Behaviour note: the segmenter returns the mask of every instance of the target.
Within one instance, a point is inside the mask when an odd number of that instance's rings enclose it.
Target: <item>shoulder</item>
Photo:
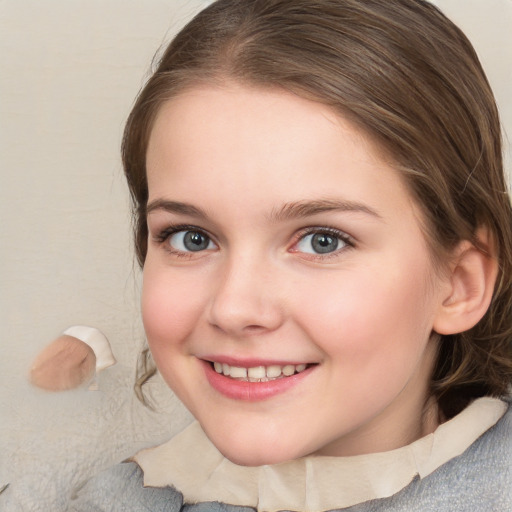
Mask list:
[[[448,462],[423,480],[418,480],[405,489],[402,497],[407,504],[405,511],[428,510],[448,512],[472,511],[499,511],[512,510],[512,407],[509,402],[507,411],[499,421],[476,440],[464,453]]]
[[[428,512],[492,512],[512,511],[512,407],[509,403],[507,411],[499,421],[482,435],[461,455],[452,459],[423,479],[417,478],[400,492],[388,498],[366,502],[344,510],[352,512]]]
[[[116,465],[100,473],[76,490],[69,503],[68,510],[72,512],[134,512],[150,510],[154,512],[179,512],[183,506],[182,495],[171,487],[157,488],[143,486],[143,477],[142,472],[138,465],[132,462],[127,462]]]
[[[477,440],[467,451],[467,456],[475,463],[482,461],[492,461],[489,465],[489,470],[493,466],[508,469],[508,476],[511,477],[512,461],[512,398],[508,402],[508,409],[500,420]]]
[[[490,511],[499,511],[512,510],[512,408],[509,402],[507,410],[501,419],[474,442],[464,453],[450,461],[419,484],[418,490],[426,493],[432,503],[436,504],[440,507],[431,510],[477,511],[481,510]]]
[[[70,501],[68,512],[176,512],[184,511],[191,512],[254,512],[253,508],[238,507],[216,502],[207,502],[184,505],[182,495],[172,487],[143,487],[143,473],[140,467],[134,462],[125,462],[112,467],[100,473],[76,490]]]
[[[439,499],[449,500],[453,503],[460,503],[456,509],[453,504],[449,510],[496,511],[512,510],[512,408],[510,404],[507,411],[497,423],[481,436],[460,456],[450,461],[431,476],[430,482],[428,477],[425,481],[432,497],[436,492],[440,493]]]

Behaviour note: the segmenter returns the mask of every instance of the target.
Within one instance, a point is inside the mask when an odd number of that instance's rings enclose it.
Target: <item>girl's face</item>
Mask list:
[[[275,463],[310,454],[350,455],[394,449],[415,440],[431,428],[422,419],[436,347],[431,331],[448,285],[433,270],[416,207],[402,180],[358,129],[325,106],[286,93],[233,86],[192,89],[167,102],[159,112],[150,139],[147,157],[149,192],[148,212],[149,242],[145,265],[142,303],[144,326],[156,364],[168,384],[196,417],[209,437],[223,454],[236,463],[250,465]]]

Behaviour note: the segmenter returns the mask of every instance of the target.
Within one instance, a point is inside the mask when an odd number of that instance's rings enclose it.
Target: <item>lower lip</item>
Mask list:
[[[291,388],[297,385],[313,371],[316,365],[308,368],[301,372],[288,377],[281,378],[265,382],[251,382],[232,379],[216,372],[210,363],[205,361],[201,361],[209,384],[217,391],[226,397],[236,400],[249,401],[260,401],[268,399],[285,392]]]

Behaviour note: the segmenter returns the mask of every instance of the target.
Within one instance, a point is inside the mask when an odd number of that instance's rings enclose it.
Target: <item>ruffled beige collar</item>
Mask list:
[[[438,427],[435,432],[420,439],[409,445],[392,451],[359,456],[345,457],[310,456],[276,465],[255,467],[238,466],[222,456],[208,439],[196,421],[168,442],[157,447],[144,450],[132,458],[144,471],[144,485],[154,487],[172,486],[182,492],[186,503],[216,501],[236,505],[253,507],[262,512],[289,510],[300,512],[317,512],[347,507],[370,500],[388,497],[398,492],[406,486],[417,476],[423,478],[451,459],[459,455],[502,417],[507,407],[503,401],[491,398],[482,398],[475,401],[457,416]]]

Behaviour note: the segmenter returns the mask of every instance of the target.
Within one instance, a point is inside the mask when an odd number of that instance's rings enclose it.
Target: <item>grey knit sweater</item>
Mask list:
[[[369,501],[342,510],[346,512],[512,512],[512,405],[499,422],[479,438],[461,455],[449,461],[423,480],[417,478],[400,492],[388,498]],[[215,512],[253,512],[254,509],[213,502],[186,504],[178,491],[170,487],[160,488],[142,487],[142,470],[134,463],[123,463],[103,472],[81,488],[71,500],[68,510],[75,512]]]

